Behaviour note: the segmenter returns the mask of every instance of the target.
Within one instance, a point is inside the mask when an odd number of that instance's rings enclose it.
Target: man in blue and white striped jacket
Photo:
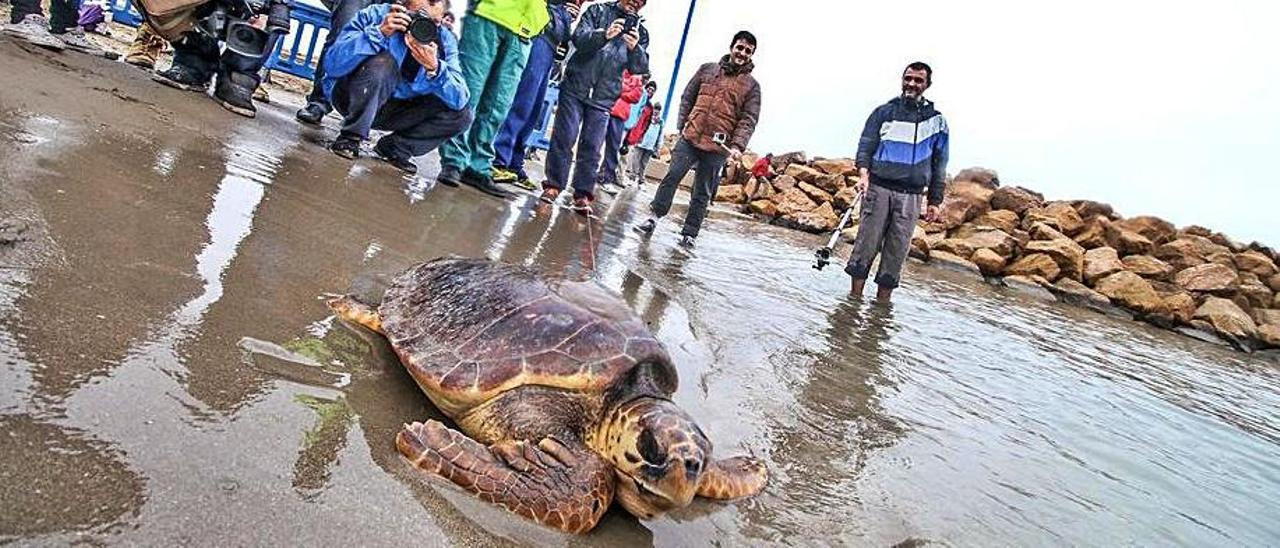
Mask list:
[[[922,94],[931,84],[932,69],[926,63],[914,62],[906,68],[902,76],[902,94],[876,109],[868,119],[859,142],[856,162],[859,169],[859,189],[863,194],[859,231],[846,270],[852,278],[852,293],[861,295],[876,254],[881,256],[876,279],[878,300],[887,302],[898,285],[916,223],[927,195],[927,219],[936,220],[944,196],[949,135],[946,120]]]

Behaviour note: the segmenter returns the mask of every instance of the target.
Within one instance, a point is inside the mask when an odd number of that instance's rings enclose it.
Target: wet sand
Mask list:
[[[1087,312],[1024,300],[973,281],[913,266],[895,307],[886,310],[845,296],[847,279],[834,266],[819,274],[807,266],[819,239],[749,222],[725,211],[714,212],[694,255],[676,251],[678,225],[667,221],[650,241],[631,232],[652,187],[601,202],[594,221],[523,198],[503,202],[472,190],[434,187],[435,154],[421,160],[423,175],[411,179],[374,160],[344,161],[321,148],[334,131],[300,127],[287,97],[243,120],[198,95],[162,87],[128,65],[28,48],[0,36],[0,218],[23,222],[23,240],[0,246],[0,439],[0,541],[53,545],[84,541],[110,544],[607,545],[890,544],[914,539],[961,545],[1076,543],[1273,544],[1280,536],[1280,376],[1275,362]],[[401,423],[439,416],[378,338],[333,322],[318,295],[349,291],[375,301],[392,276],[421,260],[453,253],[537,266],[557,275],[594,279],[620,294],[672,350],[683,381],[675,399],[700,420],[721,454],[750,451],[765,458],[775,476],[761,497],[725,504],[704,502],[649,523],[613,511],[592,535],[571,538],[533,526],[408,468],[392,442]]]

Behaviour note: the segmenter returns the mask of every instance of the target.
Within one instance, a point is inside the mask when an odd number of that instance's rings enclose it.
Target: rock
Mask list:
[[[948,253],[964,259],[970,259],[974,252],[974,248],[964,239],[949,238],[940,242],[931,249]]]
[[[1169,264],[1147,255],[1131,255],[1124,258],[1123,262],[1125,269],[1135,273],[1145,278],[1160,280],[1168,280],[1173,273],[1173,269]]]
[[[1094,284],[1099,280],[1115,273],[1126,269],[1124,263],[1120,260],[1117,252],[1111,247],[1100,247],[1087,251],[1084,255],[1084,280],[1090,284]]]
[[[1002,282],[1004,286],[1014,291],[1023,295],[1046,301],[1056,301],[1057,299],[1054,293],[1047,289],[1046,286],[1053,287],[1042,278],[1017,275],[1003,277]]]
[[[1256,308],[1253,312],[1253,317],[1257,325],[1273,325],[1280,326],[1280,310],[1264,308]]]
[[[792,188],[775,196],[773,200],[780,214],[785,216],[789,216],[813,210],[819,206],[811,200],[806,193],[797,188]]]
[[[846,158],[826,159],[819,158],[810,163],[812,167],[825,174],[832,175],[842,176],[855,174],[857,172],[855,160]]]
[[[816,179],[813,184],[824,191],[833,194],[838,192],[845,187],[845,178],[840,175],[826,175],[824,174]]]
[[[1139,312],[1154,312],[1159,310],[1163,302],[1162,298],[1158,295],[1149,282],[1136,274],[1126,271],[1120,271],[1099,281],[1095,286],[1096,290],[1116,303]]]
[[[817,170],[802,164],[792,164],[787,166],[783,174],[792,177],[798,181],[811,183],[823,174]]]
[[[843,188],[833,196],[833,202],[836,208],[842,210],[847,209],[853,205],[853,201],[857,196],[856,188],[852,186],[848,186]]]
[[[797,188],[804,192],[808,197],[817,203],[826,203],[834,201],[832,195],[814,185],[806,182],[801,181],[797,184]]]
[[[752,201],[749,206],[750,211],[756,214],[771,218],[776,217],[780,214],[776,205],[772,201],[765,199]]]
[[[0,220],[0,245],[10,245],[27,239],[26,233],[29,227],[25,222],[12,219]]]
[[[1280,309],[1280,292],[1277,292],[1273,297],[1273,301],[1270,308],[1276,309]]]
[[[1150,239],[1136,232],[1125,228],[1114,221],[1106,226],[1104,236],[1108,246],[1115,248],[1122,257],[1135,254],[1149,254],[1154,246]]]
[[[1048,240],[1069,239],[1066,235],[1045,223],[1037,223],[1029,228],[1029,233],[1032,240]]]
[[[985,276],[996,276],[1003,272],[1006,265],[1006,258],[1001,256],[991,249],[985,248],[975,249],[970,259],[980,270]]]
[[[771,166],[776,173],[783,173],[789,165],[797,163],[803,164],[807,162],[807,156],[805,152],[801,151],[795,151],[774,156],[772,162]]]
[[[757,195],[762,184],[766,185],[770,184],[762,178],[752,177],[743,185],[743,192],[747,201],[750,201],[758,199]]]
[[[1108,204],[1087,200],[1076,200],[1069,202],[1083,219],[1089,219],[1100,216],[1109,219],[1115,218],[1115,213],[1112,207]]]
[[[747,196],[743,185],[722,185],[718,188],[715,200],[720,202],[735,203],[743,203],[747,201]]]
[[[945,200],[941,208],[942,225],[946,230],[950,230],[976,218],[986,212],[988,207],[985,202],[978,202],[963,196],[954,196]]]
[[[1266,280],[1267,286],[1275,292],[1280,293],[1280,274],[1272,276]]]
[[[846,242],[852,244],[856,239],[859,229],[860,228],[858,224],[854,224],[853,226],[845,229],[841,232],[841,238]]]
[[[946,232],[928,232],[926,233],[925,239],[926,243],[932,248],[937,246],[942,241],[946,239]]]
[[[795,187],[798,182],[795,178],[787,174],[783,174],[776,177],[772,182],[774,189],[779,193],[784,193]]]
[[[964,273],[972,273],[980,276],[981,272],[977,265],[967,260],[952,254],[943,251],[933,250],[930,254],[929,264],[948,270]]]
[[[1256,281],[1241,282],[1238,290],[1238,294],[1244,297],[1252,308],[1266,308],[1271,305],[1273,298],[1273,292],[1264,285]]]
[[[1039,253],[1047,255],[1054,259],[1058,264],[1061,276],[1079,281],[1083,279],[1085,250],[1082,246],[1067,238],[1051,240],[1038,240],[1030,242],[1024,249],[1024,253]],[[1052,281],[1057,277],[1044,276]]]
[[[917,225],[914,229],[911,244],[911,248],[908,256],[927,261],[931,254],[931,244],[930,246],[928,235],[923,228]]]
[[[1005,259],[1012,257],[1017,251],[1020,246],[1016,239],[1000,230],[986,227],[976,227],[966,231],[963,237],[964,242],[975,251],[979,249],[989,249]]]
[[[1082,283],[1068,278],[1062,278],[1052,285],[1050,289],[1061,301],[1071,304],[1088,308],[1099,311],[1107,311],[1111,306],[1111,301],[1104,295],[1091,289]]]
[[[1219,232],[1215,232],[1206,238],[1213,242],[1213,243],[1227,248],[1231,251],[1237,253],[1245,251],[1248,249],[1245,245],[1232,239],[1228,236]]]
[[[996,171],[991,169],[980,167],[971,167],[961,170],[954,178],[953,183],[968,182],[972,182],[993,189],[999,186],[998,175]]]
[[[1086,221],[1079,233],[1075,235],[1074,240],[1087,249],[1091,249],[1099,247],[1107,246],[1106,232],[1110,222],[1106,217],[1099,216],[1095,216]]]
[[[1042,206],[1044,200],[1043,195],[1020,187],[1000,187],[991,196],[991,206],[995,209],[1007,209],[1021,215],[1029,209]]]
[[[1215,262],[1235,268],[1234,256],[1228,248],[1214,243],[1206,238],[1192,235],[1185,235],[1180,238],[1161,245],[1155,249],[1152,255],[1170,264],[1176,271],[1181,270],[1209,262]]]
[[[1051,281],[1058,279],[1061,274],[1061,268],[1052,256],[1041,253],[1032,253],[1020,257],[1005,269],[1004,274],[1008,276],[1040,276]]]
[[[816,208],[810,211],[803,212],[790,216],[792,221],[796,224],[799,229],[815,233],[828,232],[834,229],[838,225],[839,219],[834,210],[829,202],[824,202]]]
[[[1256,337],[1265,347],[1274,348],[1280,347],[1280,325],[1265,325],[1258,328]]]
[[[1257,332],[1256,324],[1247,313],[1230,300],[1216,297],[1211,297],[1197,309],[1194,315],[1195,319],[1208,322],[1214,329],[1219,334],[1238,341],[1254,337]]]
[[[1019,218],[1017,214],[1008,210],[991,210],[979,216],[972,221],[972,225],[993,227],[1007,233],[1012,233],[1012,231],[1018,228],[1019,222]]]
[[[1161,296],[1161,306],[1157,313],[1164,315],[1173,323],[1185,325],[1191,321],[1198,306],[1195,300],[1190,294],[1183,292],[1175,293]]]
[[[1049,225],[1069,236],[1073,236],[1081,232],[1085,227],[1085,223],[1076,211],[1067,202],[1054,202],[1039,208],[1034,208],[1025,212],[1023,217],[1022,226],[1029,228],[1037,222],[1044,222]]]
[[[1114,222],[1114,224],[1123,229],[1131,231],[1141,235],[1149,240],[1156,246],[1178,238],[1178,230],[1172,223],[1153,216],[1139,216]]]
[[[1243,272],[1250,272],[1255,274],[1262,278],[1268,278],[1278,273],[1277,267],[1270,257],[1258,251],[1250,250],[1234,255],[1234,263],[1239,270]]]
[[[992,187],[986,186],[976,182],[966,181],[957,181],[948,185],[946,194],[948,199],[955,197],[962,197],[976,203],[983,204],[989,208],[991,199],[994,193]]]
[[[1019,247],[1023,247],[1031,241],[1031,235],[1026,231],[1020,229],[1016,229],[1009,234],[1019,243]]]
[[[1191,225],[1181,229],[1180,233],[1184,235],[1192,235],[1209,238],[1213,233],[1210,229],[1196,225]]]
[[[1183,270],[1177,273],[1174,278],[1174,283],[1186,290],[1220,294],[1230,294],[1239,288],[1239,278],[1236,272],[1230,268],[1216,263],[1208,263]]]

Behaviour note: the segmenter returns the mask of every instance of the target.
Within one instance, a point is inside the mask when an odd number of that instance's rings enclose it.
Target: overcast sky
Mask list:
[[[766,153],[802,149],[812,155],[853,156],[858,134],[870,110],[897,94],[900,71],[909,60],[924,60],[935,68],[935,85],[927,93],[949,120],[952,134],[951,171],[978,164],[999,170],[1003,183],[1027,186],[1054,198],[1088,198],[1108,201],[1124,215],[1156,214],[1181,225],[1200,223],[1245,241],[1258,239],[1280,248],[1280,180],[1276,166],[1280,152],[1280,2],[1231,0],[1200,2],[1137,0],[1084,0],[1064,2],[917,0],[910,2],[699,0],[675,96],[699,64],[720,58],[735,30],[747,28],[760,38],[756,75],[763,87],[763,114],[750,148]],[[651,69],[665,94],[689,1],[651,0],[643,11],[651,36]]]

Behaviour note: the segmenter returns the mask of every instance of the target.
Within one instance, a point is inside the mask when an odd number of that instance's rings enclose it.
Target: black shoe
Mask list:
[[[173,88],[188,91],[203,92],[207,90],[209,82],[208,79],[200,79],[194,70],[182,65],[175,64],[167,70],[155,73],[151,76],[153,80]]]
[[[506,199],[511,198],[512,194],[499,187],[490,176],[480,174],[470,170],[463,173],[462,182],[486,194],[496,197]]]
[[[256,108],[252,101],[253,94],[259,83],[256,77],[242,73],[224,72],[219,75],[214,92],[214,97],[224,108],[239,115],[252,118],[256,116]]]
[[[656,223],[654,219],[648,219],[643,223],[639,225],[635,225],[633,229],[642,234],[646,236],[651,235],[655,231],[656,227]]]
[[[329,146],[329,150],[340,157],[350,160],[358,159],[360,155],[361,141],[358,137],[340,134],[336,140]]]
[[[418,172],[418,167],[412,160],[412,158],[401,156],[393,152],[383,145],[384,140],[379,140],[374,147],[374,152],[378,158],[405,173],[410,175],[414,175]]]
[[[437,176],[437,181],[441,184],[450,187],[458,187],[461,183],[462,179],[460,171],[456,168],[448,166],[443,166]]]
[[[323,119],[327,113],[325,108],[319,104],[315,103],[308,103],[305,107],[297,111],[295,116],[298,121],[305,124],[315,126],[320,126]]]
[[[683,236],[678,245],[686,249],[692,249],[694,246],[694,237],[688,236]]]

